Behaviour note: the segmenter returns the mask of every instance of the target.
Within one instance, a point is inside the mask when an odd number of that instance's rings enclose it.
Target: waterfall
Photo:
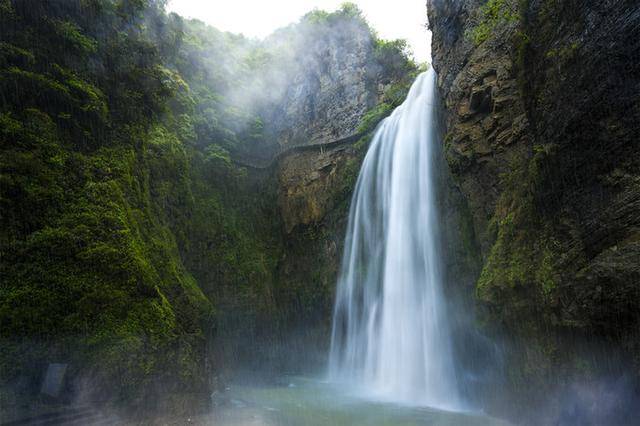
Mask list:
[[[335,302],[329,372],[331,380],[348,382],[377,396],[398,402],[450,409],[460,408],[461,403],[455,375],[445,301],[442,292],[442,270],[438,239],[438,215],[435,196],[434,152],[437,144],[436,119],[433,105],[436,99],[435,72],[430,70],[417,77],[405,101],[378,128],[363,163],[352,199],[344,253]]]

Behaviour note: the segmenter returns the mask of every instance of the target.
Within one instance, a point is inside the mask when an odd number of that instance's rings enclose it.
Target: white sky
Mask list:
[[[332,11],[338,8],[346,0],[169,0],[168,10],[179,14],[187,18],[196,18],[209,24],[220,30],[243,34],[248,37],[263,38],[271,33],[276,29],[298,21],[301,16],[315,8]],[[430,35],[426,29],[426,0],[352,0],[364,13],[369,22],[382,38],[387,39],[405,38],[410,43],[416,59],[421,62],[426,61],[430,54]]]

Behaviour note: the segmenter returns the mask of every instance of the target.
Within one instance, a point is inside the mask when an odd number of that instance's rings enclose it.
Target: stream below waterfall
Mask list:
[[[225,393],[225,402],[222,407],[216,408],[212,424],[223,426],[330,426],[365,425],[369,426],[398,425],[409,426],[418,425],[441,426],[508,426],[506,422],[477,413],[469,412],[451,412],[431,408],[405,405],[364,397],[356,390],[320,380],[300,377],[285,377],[276,385],[245,386],[231,385]]]

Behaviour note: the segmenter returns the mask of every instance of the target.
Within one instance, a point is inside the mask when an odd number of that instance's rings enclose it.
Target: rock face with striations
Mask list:
[[[345,148],[349,143],[332,146],[334,142],[356,135],[365,113],[377,105],[380,100],[377,90],[378,82],[386,78],[383,68],[374,58],[375,43],[370,29],[364,20],[347,16],[339,16],[325,25],[319,25],[311,19],[303,20],[295,30],[293,40],[287,29],[275,33],[270,41],[273,45],[286,44],[292,65],[288,70],[286,89],[281,100],[273,111],[273,117],[269,125],[283,154],[278,162],[277,170],[279,181],[279,202],[287,234],[299,225],[307,226],[320,221],[342,198],[336,196],[342,187],[340,182],[336,181],[337,169],[353,156],[353,151]],[[313,146],[318,149],[303,149]]]
[[[541,404],[545,393],[571,382],[597,382],[599,378],[617,378],[624,374],[637,380],[640,373],[640,156],[637,143],[640,132],[640,11],[634,1],[599,1],[431,0],[428,4],[430,25],[433,32],[433,58],[446,111],[445,156],[451,171],[467,203],[484,265],[475,285],[480,315],[490,332],[507,339],[505,383],[532,407]],[[614,357],[616,363],[602,361]]]
[[[376,90],[383,75],[382,69],[374,57],[374,41],[371,31],[364,21],[343,15],[321,26],[309,18],[301,22],[292,34],[290,29],[282,29],[266,41],[278,50],[287,52],[283,60],[290,64],[284,77],[286,85],[283,98],[272,112],[271,125],[281,148],[286,149],[293,146],[321,144],[351,136],[356,130],[366,112],[377,104],[378,98]]]
[[[352,189],[344,190],[341,167],[350,165],[350,173],[354,173],[355,152],[352,147],[361,131],[360,127],[366,114],[384,100],[385,90],[396,78],[393,67],[389,67],[376,53],[376,39],[367,23],[358,15],[353,16],[343,11],[342,15],[334,14],[322,25],[318,25],[313,15],[302,21],[292,34],[286,28],[274,34],[269,41],[277,52],[280,44],[287,47],[292,65],[287,71],[287,84],[281,100],[272,112],[273,116],[269,123],[270,133],[274,135],[281,150],[277,168],[280,186],[279,202],[287,234],[297,226],[307,226],[319,222],[337,205],[343,202],[345,197]]]

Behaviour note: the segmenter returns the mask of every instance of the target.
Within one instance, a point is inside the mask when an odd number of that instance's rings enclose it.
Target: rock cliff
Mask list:
[[[273,61],[261,76],[275,91],[266,102],[255,107],[265,122],[265,143],[273,148],[268,157],[258,158],[240,151],[231,155],[231,161],[243,169],[255,185],[250,190],[254,200],[276,201],[274,205],[256,217],[268,218],[268,257],[276,262],[268,267],[263,302],[270,306],[268,314],[252,315],[255,327],[242,323],[226,324],[225,330],[235,329],[237,346],[232,352],[246,352],[247,357],[231,355],[233,363],[241,358],[260,369],[264,360],[292,369],[312,367],[315,362],[320,363],[327,352],[335,283],[340,262],[350,199],[362,159],[377,123],[402,102],[418,69],[408,57],[403,42],[386,42],[378,39],[357,8],[348,4],[333,13],[311,12],[297,24],[278,31],[263,43]],[[243,315],[243,310],[254,311],[248,302],[246,306],[230,307],[229,317]],[[205,279],[215,288],[214,278],[210,276]],[[263,347],[258,354],[250,351],[257,346]],[[228,340],[219,346],[231,347]],[[265,342],[263,346],[256,344],[256,339]]]
[[[285,69],[286,83],[283,98],[269,114],[272,127],[280,147],[285,149],[295,146],[323,143],[344,138],[354,134],[365,113],[378,103],[377,82],[383,78],[383,69],[374,57],[375,40],[366,22],[346,16],[323,25],[312,19],[306,20],[294,29],[284,29],[276,33],[266,42],[286,50],[289,56],[284,60],[291,65]]]
[[[457,0],[432,0],[427,3],[433,38],[433,61],[446,111],[445,159],[468,206],[483,265],[476,282],[479,320],[494,337],[506,340],[507,387],[524,400],[523,395],[531,398],[526,405],[540,406],[550,393],[574,383],[595,383],[606,378],[639,375],[640,349],[640,284],[640,180],[637,141],[640,134],[640,68],[640,10],[633,1]]]
[[[279,107],[276,111],[271,126],[281,151],[273,164],[277,185],[278,207],[283,228],[283,254],[278,266],[275,295],[285,317],[284,322],[290,326],[286,333],[287,360],[296,352],[302,365],[309,364],[309,356],[318,355],[318,363],[327,352],[328,336],[332,314],[333,296],[344,241],[350,199],[366,149],[376,125],[403,100],[417,71],[415,64],[406,57],[401,44],[388,43],[377,40],[366,23],[359,15],[346,21],[329,18],[328,28],[303,30],[303,52],[296,56],[301,59]]]

